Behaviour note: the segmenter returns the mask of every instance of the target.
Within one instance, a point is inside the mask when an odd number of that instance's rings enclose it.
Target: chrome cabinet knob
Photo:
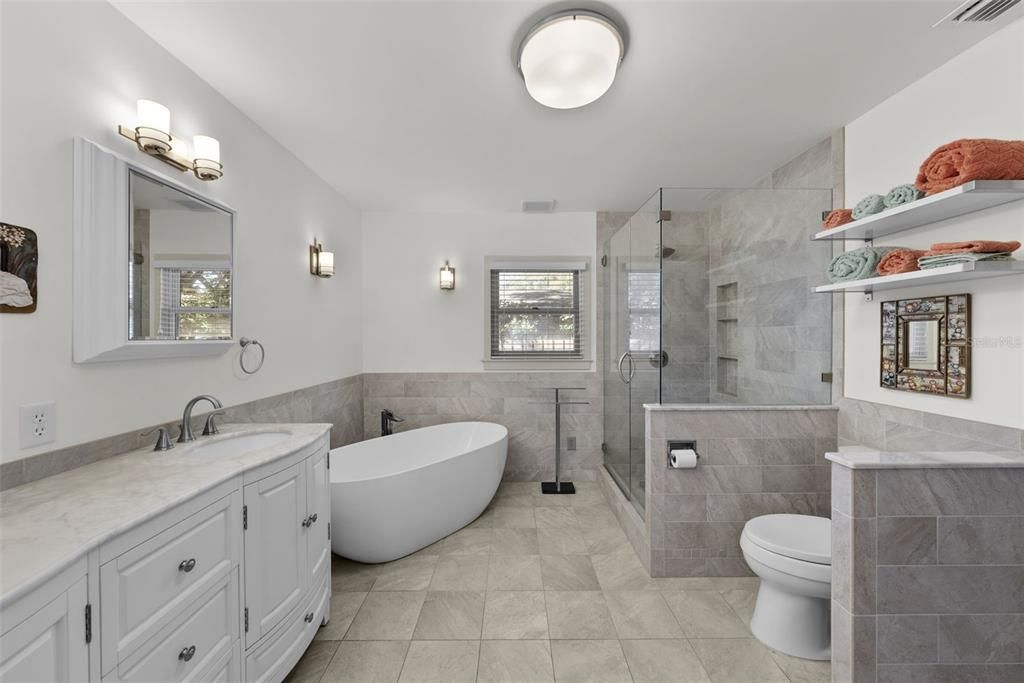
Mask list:
[[[194,656],[197,648],[193,645],[184,648],[179,652],[178,659],[185,662],[190,661]]]
[[[309,517],[310,522],[310,526],[311,525],[317,521],[318,517],[319,516],[315,513]]]
[[[179,571],[186,573],[190,572],[194,569],[196,565],[196,561],[194,558],[190,558],[181,562],[178,567]]]
[[[308,623],[312,622],[315,613],[311,612],[307,614],[306,614],[304,618],[304,622]]]
[[[300,523],[303,528],[308,528],[311,524],[310,519],[308,516]]]

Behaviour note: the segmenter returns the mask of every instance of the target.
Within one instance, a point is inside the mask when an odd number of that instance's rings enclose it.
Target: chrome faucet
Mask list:
[[[394,414],[391,410],[386,409],[381,411],[381,436],[387,436],[393,434],[393,424],[404,422],[404,419],[396,416]]]
[[[219,400],[212,396],[208,395],[200,395],[190,400],[185,407],[180,428],[180,434],[177,440],[180,443],[192,442],[195,438],[191,425],[191,414],[194,407],[197,403],[204,400],[210,402],[216,411],[224,408]],[[210,420],[208,420],[207,425],[208,431],[210,426]]]

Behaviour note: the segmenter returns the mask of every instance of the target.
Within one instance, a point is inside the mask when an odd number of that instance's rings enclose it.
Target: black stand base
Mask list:
[[[555,482],[542,482],[542,494],[576,494],[574,483],[562,481],[560,485]]]

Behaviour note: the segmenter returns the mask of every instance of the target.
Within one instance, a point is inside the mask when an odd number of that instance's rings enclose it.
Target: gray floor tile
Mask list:
[[[413,641],[410,645],[398,683],[475,683],[480,643],[478,639],[468,641]]]
[[[483,640],[481,644],[477,683],[548,683],[554,681],[550,643],[546,640]]]
[[[339,645],[326,671],[321,679],[322,683],[397,683],[410,643],[406,641],[364,641],[360,642],[342,641]]]
[[[622,640],[621,644],[634,681],[638,683],[710,683],[710,679],[705,671],[692,647],[686,640]]]
[[[567,683],[633,683],[619,640],[552,640],[551,647],[556,681]]]

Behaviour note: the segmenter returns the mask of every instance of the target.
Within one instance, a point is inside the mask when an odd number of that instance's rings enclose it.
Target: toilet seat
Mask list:
[[[756,545],[775,554],[794,559],[817,564],[831,565],[831,521],[827,518],[794,514],[771,514],[757,517],[748,521],[744,526],[743,534]]]

